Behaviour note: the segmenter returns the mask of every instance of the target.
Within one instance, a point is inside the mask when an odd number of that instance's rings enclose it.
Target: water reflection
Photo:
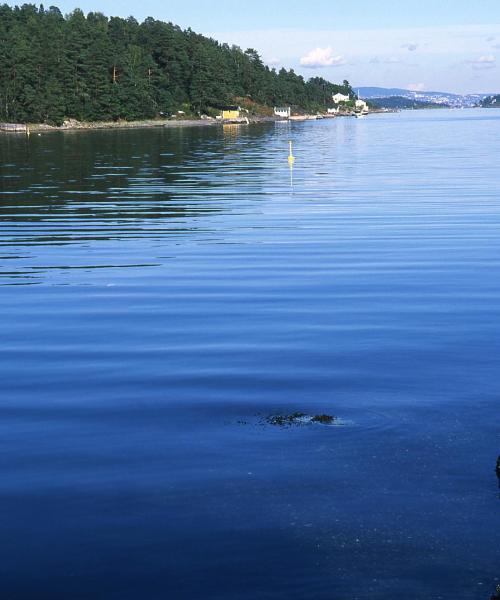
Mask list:
[[[223,130],[224,140],[226,144],[230,144],[235,142],[238,138],[240,136],[241,128],[245,126],[237,124],[223,124]]]
[[[0,246],[6,249],[7,259],[23,266],[17,270],[1,268],[2,283],[25,277],[28,284],[50,268],[105,268],[110,262],[100,258],[99,244],[122,242],[118,252],[108,247],[108,253],[119,254],[135,241],[156,239],[160,245],[165,239],[188,235],[196,239],[217,238],[219,223],[214,217],[219,214],[256,212],[249,200],[261,198],[263,187],[267,184],[268,168],[274,166],[261,151],[272,128],[229,125],[221,128],[132,131],[74,132],[47,134],[30,138],[2,136],[0,145],[4,159],[0,167],[0,219],[2,226]],[[29,265],[35,258],[34,254],[19,261],[15,257],[36,245],[52,249],[69,245],[73,247],[72,254],[66,254],[62,266]],[[126,261],[112,267],[151,265],[151,260]]]

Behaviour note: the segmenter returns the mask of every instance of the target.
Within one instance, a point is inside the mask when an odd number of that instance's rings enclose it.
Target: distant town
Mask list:
[[[372,104],[382,107],[389,108],[398,108],[402,109],[409,108],[439,107],[462,108],[468,108],[495,104],[496,94],[472,94],[462,95],[451,93],[436,91],[411,91],[406,89],[396,88],[368,87],[360,87],[359,92],[360,96]]]

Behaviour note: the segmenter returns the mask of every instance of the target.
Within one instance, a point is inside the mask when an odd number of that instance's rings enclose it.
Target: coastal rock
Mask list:
[[[72,129],[79,128],[83,125],[76,119],[70,118],[72,119],[66,119],[63,123],[63,128],[68,128]]]

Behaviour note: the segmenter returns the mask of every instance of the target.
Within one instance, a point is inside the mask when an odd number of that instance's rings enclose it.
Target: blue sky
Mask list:
[[[53,0],[45,5],[56,4],[65,13],[78,6],[87,12],[91,10],[122,16],[134,15],[138,20],[150,16],[169,21],[244,47],[254,46],[270,65],[292,67],[306,76],[321,75],[335,81],[347,78],[356,86],[375,85],[463,92],[500,92],[500,0],[420,0],[413,2],[398,0],[358,0],[351,2],[332,0],[318,0],[314,2],[254,0],[247,3],[228,0],[190,0],[161,2],[156,0],[110,2],[103,0]]]

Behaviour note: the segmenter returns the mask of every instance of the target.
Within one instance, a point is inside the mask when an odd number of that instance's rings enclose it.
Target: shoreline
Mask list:
[[[45,124],[28,124],[30,132],[55,131],[72,131],[95,130],[122,129],[136,129],[165,127],[174,127],[211,125],[212,121],[194,120],[185,119],[177,121],[160,120],[122,121],[107,121],[87,122],[71,120],[60,126],[53,126]]]
[[[107,121],[87,122],[68,119],[63,125],[57,126],[41,123],[34,123],[0,124],[0,134],[5,133],[27,134],[31,133],[77,131],[112,130],[166,128],[209,127],[224,125],[247,125],[282,122],[300,122],[310,120],[332,119],[342,117],[350,117],[354,115],[347,114],[323,115],[319,118],[315,115],[303,115],[299,117],[288,119],[283,119],[279,117],[263,116],[252,116],[247,118],[229,119],[225,120],[217,119],[157,119],[133,121]],[[373,110],[370,114],[376,114],[383,111]]]
[[[247,119],[222,120],[210,119],[193,119],[163,120],[157,119],[134,121],[112,121],[82,122],[70,119],[61,126],[55,126],[43,123],[11,124],[0,124],[0,133],[22,133],[26,134],[31,133],[75,131],[109,130],[167,128],[200,127],[208,127],[220,125],[235,124],[256,124],[280,121],[282,119],[270,117],[250,117]]]

